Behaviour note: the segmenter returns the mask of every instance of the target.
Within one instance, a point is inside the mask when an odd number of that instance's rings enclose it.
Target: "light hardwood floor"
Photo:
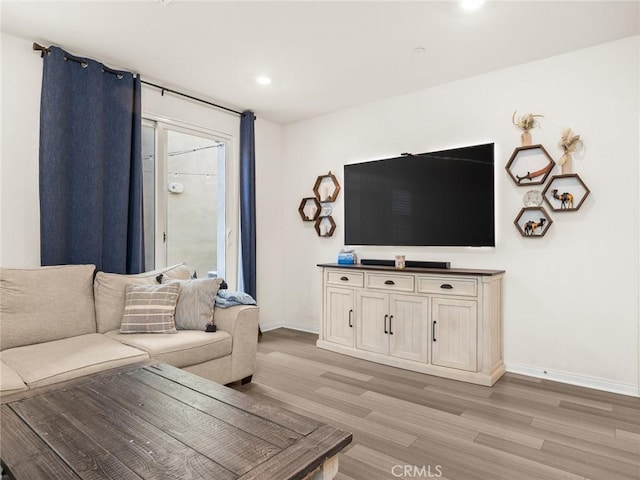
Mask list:
[[[353,433],[353,443],[340,454],[338,480],[386,480],[416,478],[437,478],[453,480],[542,480],[565,479],[613,480],[640,479],[640,399],[511,374],[507,374],[493,387],[478,386],[388,367],[315,348],[316,335],[284,329],[264,333],[258,348],[257,370],[252,383],[237,388],[254,397],[264,399],[296,412],[312,417]]]

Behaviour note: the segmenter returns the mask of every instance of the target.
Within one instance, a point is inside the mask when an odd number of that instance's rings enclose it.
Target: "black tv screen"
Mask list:
[[[495,246],[494,195],[494,143],[473,146],[347,165],[344,169],[345,245],[427,246]]]

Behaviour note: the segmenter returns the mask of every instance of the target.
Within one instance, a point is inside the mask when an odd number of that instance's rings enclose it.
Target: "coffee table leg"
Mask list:
[[[0,480],[10,480],[11,477],[10,477],[8,473],[5,469],[4,466],[0,465]]]
[[[325,460],[323,464],[317,469],[313,472],[306,476],[304,480],[331,480],[337,475],[338,471],[338,456],[337,454]]]

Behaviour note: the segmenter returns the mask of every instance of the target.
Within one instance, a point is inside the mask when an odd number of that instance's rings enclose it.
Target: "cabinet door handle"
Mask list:
[[[432,341],[435,342],[437,341],[436,336],[436,326],[437,322],[435,321],[433,321],[432,326]]]
[[[390,315],[389,320],[389,334],[392,335],[393,335],[392,328],[392,323],[393,315]]]
[[[386,285],[395,285],[395,282],[392,280],[387,280],[383,283]]]
[[[348,277],[344,276],[343,276],[339,279],[342,281],[348,281],[349,279]]]
[[[388,335],[387,324],[388,315],[385,315],[384,318],[384,333]]]
[[[453,286],[450,284],[445,283],[440,286],[441,289],[453,289]]]
[[[351,308],[348,313],[348,324],[350,328],[353,328],[352,317],[353,311]]]

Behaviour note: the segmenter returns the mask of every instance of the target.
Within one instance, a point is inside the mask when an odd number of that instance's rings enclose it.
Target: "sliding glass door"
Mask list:
[[[225,140],[205,131],[177,124],[145,120],[143,127],[143,155],[145,218],[146,270],[184,262],[198,277],[215,276],[225,277],[225,174],[227,146]]]

